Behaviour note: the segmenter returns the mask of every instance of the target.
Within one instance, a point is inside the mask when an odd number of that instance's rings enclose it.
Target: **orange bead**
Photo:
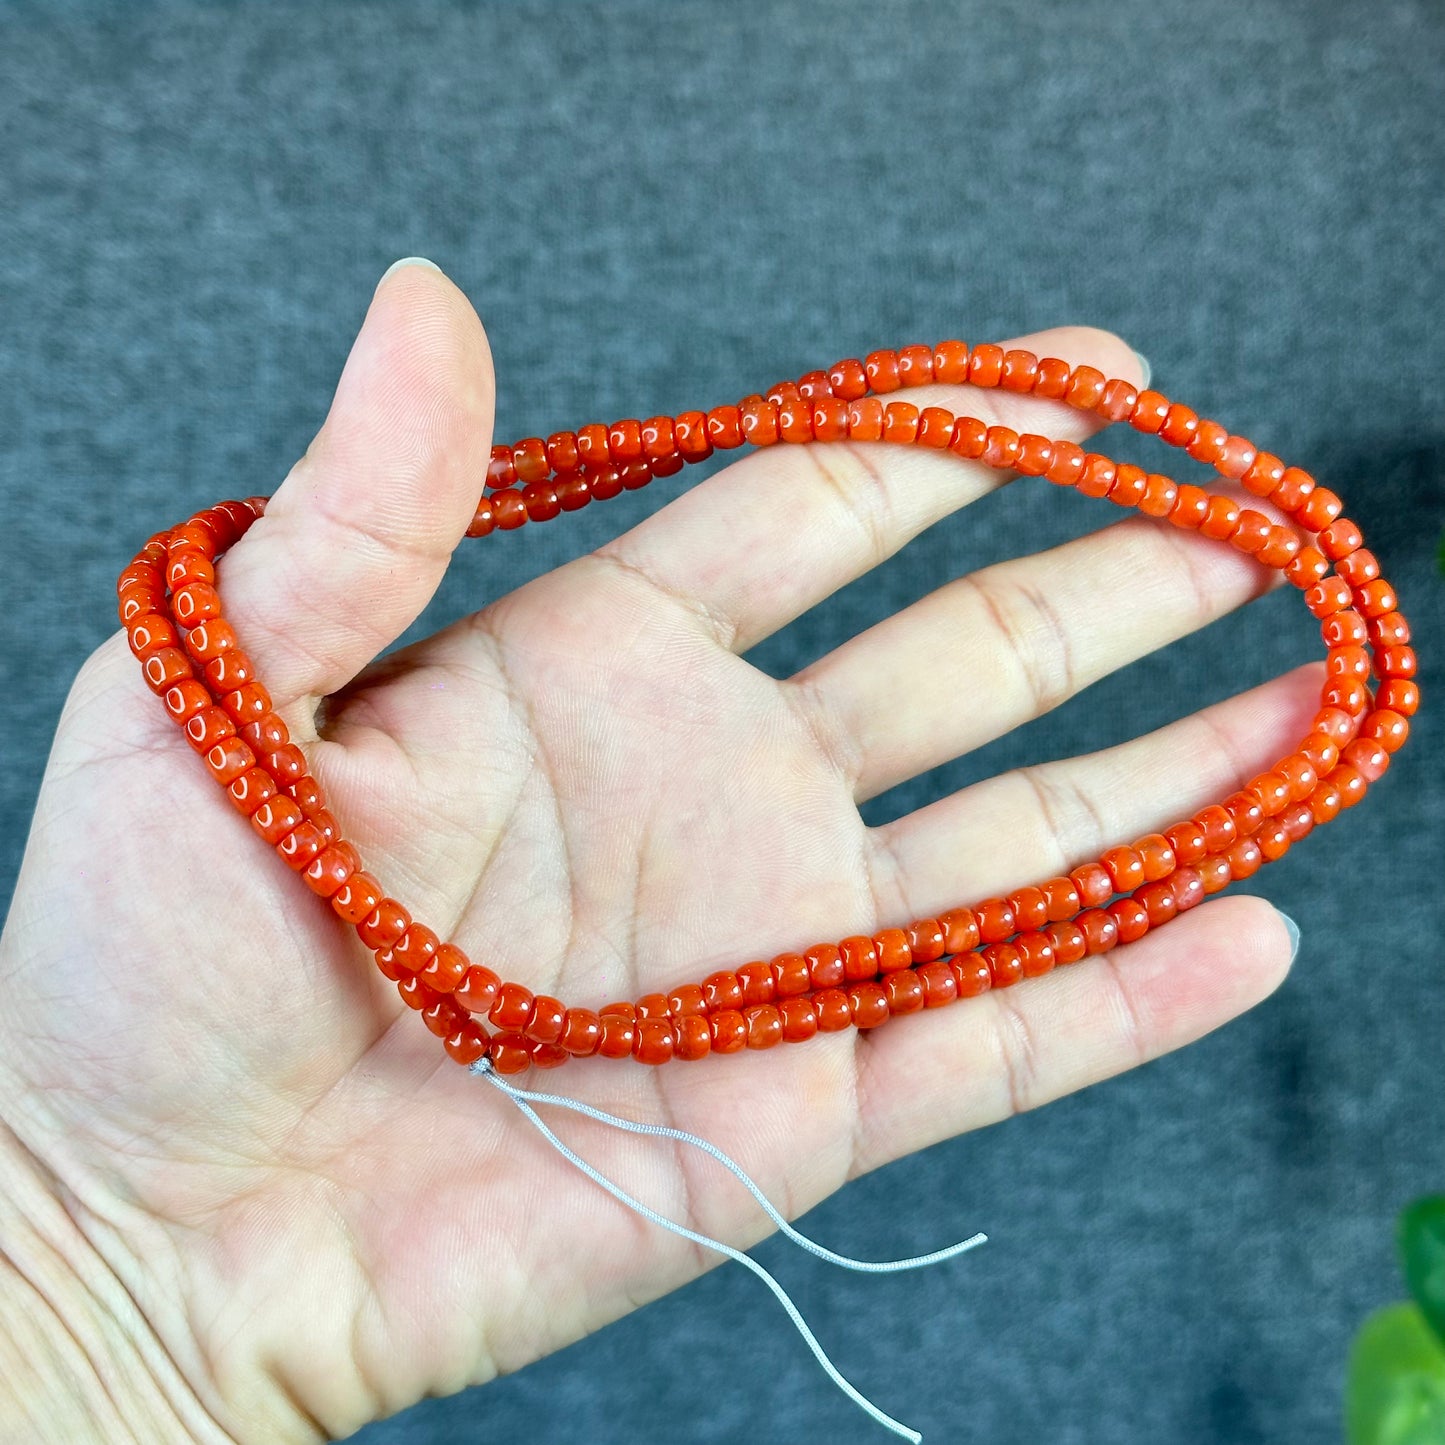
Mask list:
[[[980,932],[977,917],[971,909],[959,908],[944,913],[939,920],[945,934],[945,947],[948,954],[964,953],[976,947],[980,941]]]
[[[898,929],[886,929],[873,936],[873,940],[878,972],[885,973],[910,967],[914,961],[907,933]]]
[[[722,1054],[739,1052],[746,1047],[748,1030],[746,1020],[741,1012],[733,1009],[727,1009],[708,1015],[712,1052]]]
[[[645,1018],[637,1021],[632,1050],[633,1057],[642,1063],[653,1066],[664,1064],[672,1058],[674,1050],[673,1030],[670,1021],[664,1018]]]
[[[951,960],[949,965],[954,975],[958,998],[975,997],[993,988],[992,975],[988,962],[975,952]]]
[[[882,986],[875,982],[857,983],[846,992],[853,1025],[861,1030],[877,1027],[888,1019],[887,998]]]
[[[994,989],[1012,987],[1023,979],[1023,956],[1017,948],[1007,943],[992,943],[981,950],[981,958],[987,966],[990,978],[990,986]]]
[[[783,1000],[777,1007],[781,1022],[782,1038],[788,1042],[800,1042],[812,1038],[818,1031],[817,1011],[809,998],[794,997]]]
[[[695,1061],[705,1057],[712,1051],[710,1019],[701,1015],[688,1015],[673,1021],[674,1038],[673,1053],[675,1058],[686,1061]]]
[[[755,1050],[771,1048],[783,1040],[782,1014],[771,1004],[756,1004],[745,1009],[743,1013],[747,1026],[747,1048]]]
[[[1020,934],[1012,943],[1020,955],[1022,971],[1025,977],[1037,977],[1052,971],[1055,962],[1052,943],[1042,931],[1028,931]]]
[[[842,940],[838,946],[844,962],[844,977],[847,982],[856,982],[874,978],[879,971],[879,962],[876,948],[871,937],[856,934]]]
[[[736,970],[744,1005],[759,1005],[771,1003],[775,996],[775,985],[770,964],[763,962],[751,962]]]
[[[617,1014],[609,1014],[604,1011],[599,1017],[601,1034],[597,1051],[601,1056],[611,1058],[631,1057],[638,1027],[633,1018]]]
[[[906,940],[910,955],[915,962],[924,963],[931,962],[943,957],[946,951],[944,930],[939,920],[925,919],[913,923],[907,931]]]
[[[743,1001],[742,988],[735,973],[728,971],[719,971],[710,975],[703,981],[702,988],[706,1010],[711,1013],[721,1010],[734,1010],[740,1008]]]
[[[598,1052],[602,1035],[601,1020],[595,1012],[582,1008],[567,1008],[562,1030],[558,1043],[570,1054],[580,1057],[589,1057]]]
[[[934,378],[937,383],[954,385],[968,382],[969,348],[960,340],[947,340],[939,343],[934,349],[933,358]]]
[[[958,982],[951,965],[942,961],[935,962],[918,966],[914,973],[923,988],[925,1008],[938,1008],[954,1001],[958,995]]]
[[[843,958],[838,948],[832,945],[817,945],[805,951],[804,955],[809,967],[811,987],[815,990],[835,988],[845,980],[845,966]]]
[[[911,969],[906,969],[884,975],[882,981],[890,1017],[920,1011],[925,1005],[924,987],[917,973]],[[943,966],[952,968],[952,964]]]

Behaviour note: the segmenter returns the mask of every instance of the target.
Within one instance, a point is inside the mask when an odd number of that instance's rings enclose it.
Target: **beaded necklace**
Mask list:
[[[150,538],[118,578],[119,615],[146,681],[233,805],[303,882],[355,930],[384,974],[456,1062],[508,1074],[591,1056],[657,1065],[802,1041],[1002,989],[1137,939],[1285,853],[1297,841],[1361,799],[1405,740],[1419,700],[1408,622],[1336,493],[1187,407],[1086,366],[993,345],[948,341],[850,359],[714,410],[595,425],[493,448],[485,488],[466,535],[511,530],[621,494],[727,448],[843,441],[929,446],[1025,476],[1039,476],[1228,544],[1283,572],[1318,620],[1328,655],[1319,711],[1298,747],[1231,795],[1162,831],[1112,848],[1067,874],[909,923],[751,962],[634,1001],[579,1008],[505,980],[415,919],[363,868],[222,611],[214,564],[265,511],[266,497],[222,502]],[[1219,494],[1059,441],[881,395],[929,383],[964,384],[1050,398],[1159,437],[1279,508],[1289,525]]]

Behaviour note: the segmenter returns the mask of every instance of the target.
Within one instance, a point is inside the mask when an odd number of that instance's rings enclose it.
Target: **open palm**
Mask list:
[[[509,979],[590,1007],[845,934],[898,924],[1071,867],[1110,842],[1165,825],[1267,764],[1309,718],[1314,682],[1305,671],[1112,751],[990,780],[880,829],[862,824],[859,802],[1024,722],[1099,676],[1264,590],[1267,572],[1235,552],[1139,519],[954,583],[780,684],[741,659],[743,651],[999,480],[954,456],[846,444],[758,452],[684,493],[632,532],[401,652],[372,661],[422,611],[470,517],[491,439],[491,365],[479,322],[461,294],[435,272],[410,266],[380,286],[322,433],[218,573],[230,617],[366,865],[416,916]],[[120,1282],[193,1400],[175,1408],[192,1434],[242,1440],[310,1440],[522,1365],[690,1278],[712,1260],[629,1214],[553,1155],[512,1108],[448,1060],[327,907],[309,896],[224,801],[151,697],[119,634],[84,667],[63,715],[1,950],[0,1100],[11,1172],[47,1181],[98,1262]],[[1217,899],[1135,946],[1012,989],[866,1034],[656,1070],[600,1061],[568,1066],[566,1090],[628,1116],[685,1124],[736,1156],[790,1215],[897,1154],[1045,1101],[1195,1038],[1273,989],[1290,957],[1284,925],[1259,899]],[[742,1245],[764,1232],[755,1207],[729,1183],[690,1188],[690,1160],[579,1121],[568,1132],[580,1151],[656,1207]],[[953,391],[941,403],[1076,438],[1086,420],[1055,403]],[[1107,333],[1073,329],[1019,343],[1128,376],[1133,353]]]

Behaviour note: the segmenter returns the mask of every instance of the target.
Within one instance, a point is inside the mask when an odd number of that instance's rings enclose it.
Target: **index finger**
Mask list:
[[[597,555],[646,578],[655,588],[701,617],[722,646],[740,654],[894,553],[940,518],[995,489],[1012,474],[937,448],[842,441],[807,446],[769,445],[706,480],[600,550]],[[915,407],[940,406],[1016,432],[1035,432],[1055,440],[1082,441],[1104,424],[1095,412],[1000,387],[934,385],[906,392]],[[1003,350],[1066,358],[1112,377],[1143,377],[1139,357],[1121,338],[1093,328],[1073,327],[1046,331],[1001,344]]]

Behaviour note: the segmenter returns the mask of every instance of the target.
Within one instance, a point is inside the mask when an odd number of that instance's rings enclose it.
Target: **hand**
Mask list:
[[[493,385],[487,341],[466,298],[433,270],[407,266],[380,285],[319,436],[218,573],[230,618],[366,864],[420,919],[508,978],[591,1007],[702,977],[712,969],[920,917],[1065,870],[1114,842],[1168,824],[1262,769],[1308,728],[1318,676],[1302,671],[1114,750],[989,779],[880,829],[863,826],[858,804],[1039,714],[1099,677],[1267,588],[1266,571],[1238,553],[1140,518],[958,580],[780,683],[741,660],[744,651],[1000,481],[979,463],[879,446],[778,447],[743,457],[619,538],[378,663],[372,660],[422,612],[470,518],[491,442]],[[0,1027],[0,1299],[47,1299],[37,1331],[73,1361],[114,1350],[158,1438],[310,1441],[526,1364],[685,1281],[714,1260],[629,1214],[554,1155],[515,1110],[446,1057],[329,908],[309,895],[226,803],[156,703],[118,633],[82,669],[61,719],[0,953],[7,1006]],[[1291,954],[1284,923],[1263,900],[1224,896],[1123,951],[877,1031],[690,1065],[571,1064],[564,1087],[610,1110],[695,1129],[735,1156],[790,1215],[893,1157],[1037,1105],[1186,1043],[1250,1006],[1279,984]],[[741,1189],[689,1181],[695,1161],[572,1119],[564,1127],[590,1160],[663,1211],[743,1246],[765,1231]],[[1087,419],[1057,403],[940,388],[942,404],[1079,440]],[[1017,344],[1137,376],[1134,354],[1108,333],[1069,328]],[[495,569],[506,577],[509,542],[492,536]]]

